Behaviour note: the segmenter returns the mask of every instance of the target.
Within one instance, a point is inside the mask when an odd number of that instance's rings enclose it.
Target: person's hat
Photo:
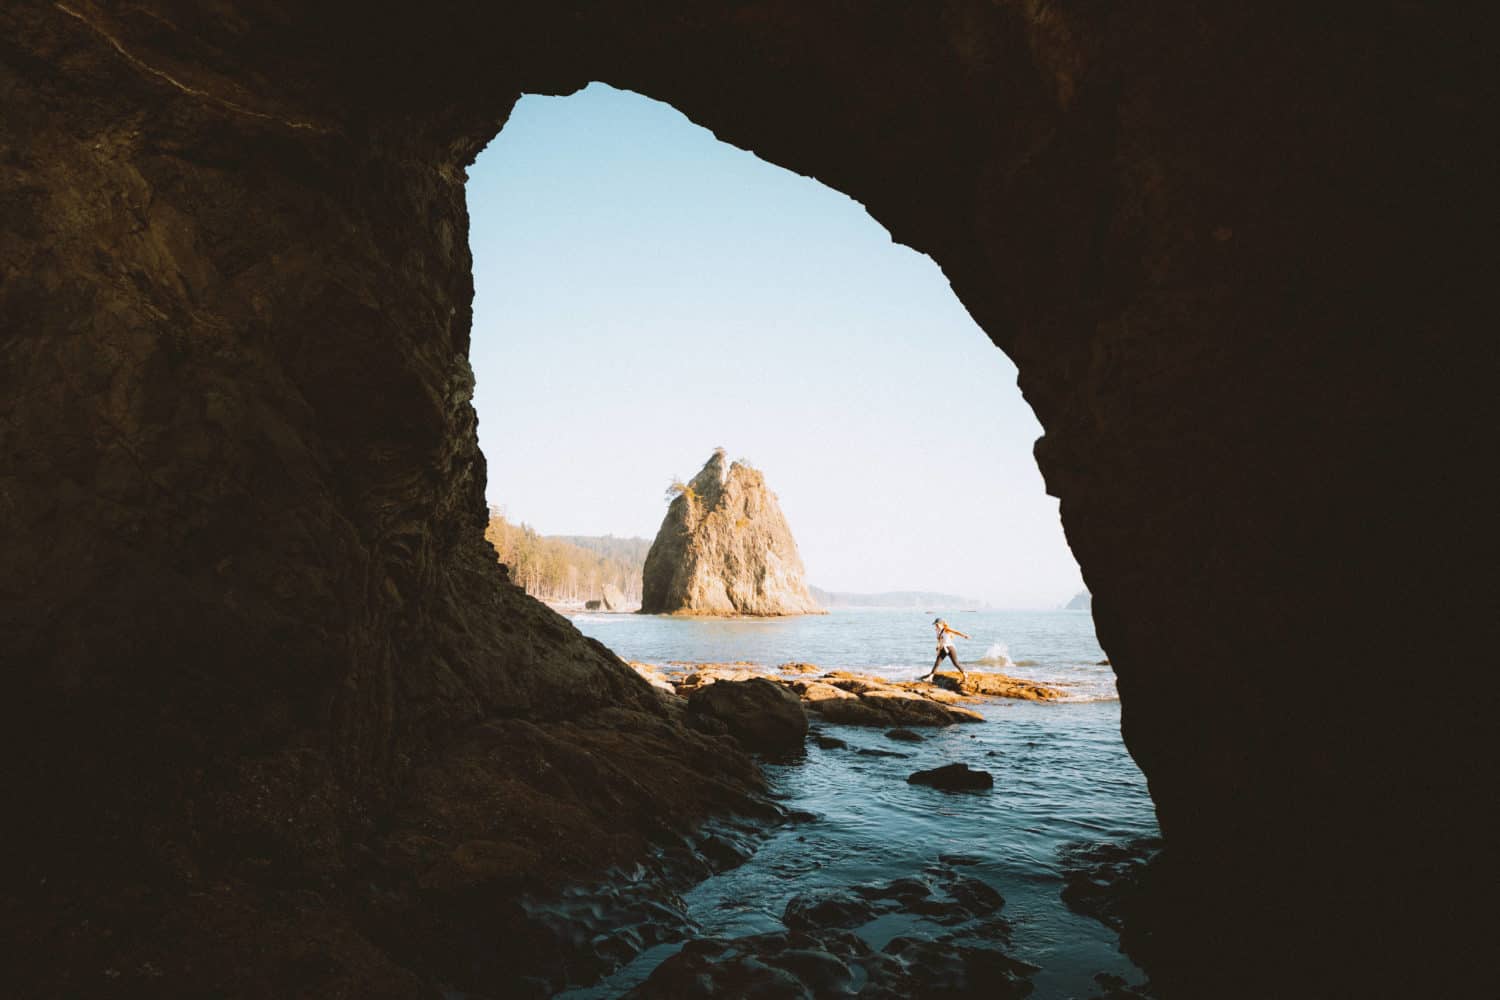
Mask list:
[[[940,618],[935,618],[933,624],[936,625],[943,623],[943,620]]]

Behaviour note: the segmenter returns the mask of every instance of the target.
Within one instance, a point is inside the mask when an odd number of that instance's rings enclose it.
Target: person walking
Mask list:
[[[967,639],[971,637],[964,633],[952,628],[942,618],[936,618],[933,623],[936,633],[937,653],[934,665],[927,675],[923,675],[919,680],[924,680],[935,675],[938,667],[946,656],[960,674],[961,680],[966,678],[966,674],[957,657],[951,637],[955,636]]]

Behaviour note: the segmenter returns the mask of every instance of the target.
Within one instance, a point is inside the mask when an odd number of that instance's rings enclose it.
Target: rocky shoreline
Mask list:
[[[751,663],[692,663],[679,661],[660,665],[638,662],[630,664],[656,691],[670,711],[689,711],[694,696],[710,686],[726,683],[738,685],[754,681],[765,682],[795,696],[805,710],[832,724],[886,727],[917,726],[943,726],[984,721],[984,716],[968,705],[995,698],[1053,702],[1066,697],[1062,688],[1002,674],[971,671],[962,676],[952,672],[938,672],[931,681],[899,681],[841,670],[824,671],[813,663],[789,662],[772,669]]]

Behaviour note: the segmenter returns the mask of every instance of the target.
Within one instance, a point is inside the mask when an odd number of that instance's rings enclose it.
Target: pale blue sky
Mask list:
[[[668,105],[596,84],[568,98],[527,96],[470,172],[469,197],[476,291],[472,355],[481,444],[489,461],[488,500],[547,534],[654,535],[665,510],[664,490],[673,476],[691,477],[717,445],[763,469],[790,523],[812,584],[847,591],[943,590],[1014,607],[1057,607],[1083,585],[1030,451],[1041,429],[1015,386],[1015,367],[975,326],[932,260],[900,245],[851,198],[720,142]]]

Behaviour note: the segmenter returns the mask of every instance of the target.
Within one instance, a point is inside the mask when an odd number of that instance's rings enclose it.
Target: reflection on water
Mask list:
[[[1143,975],[1118,952],[1116,936],[1102,925],[1072,912],[1061,901],[1063,851],[1069,844],[1125,841],[1157,834],[1143,778],[1120,742],[1118,702],[1097,700],[1070,704],[994,702],[983,705],[986,723],[926,731],[922,743],[898,743],[877,730],[814,724],[849,747],[823,750],[811,742],[802,762],[767,765],[768,776],[787,807],[816,814],[817,819],[779,829],[745,865],[708,879],[683,896],[698,936],[736,937],[779,929],[787,902],[796,895],[921,875],[945,858],[964,857],[964,875],[983,880],[1006,897],[1004,915],[1014,927],[1006,953],[1041,967],[1033,978],[1038,998],[1087,997],[1098,991],[1093,977],[1102,971],[1139,983]],[[623,616],[578,619],[579,626],[631,660],[797,661],[897,675],[925,671],[932,614],[875,611],[835,613],[824,618],[763,622],[722,622]],[[1087,613],[984,612],[949,618],[973,638],[975,661],[995,642],[1032,667],[1006,667],[1006,672],[1054,682],[1066,676],[1092,698],[1112,690]],[[989,793],[951,795],[905,782],[910,772],[958,761],[993,773],[996,787]],[[644,953],[607,981],[571,996],[614,997],[638,983],[681,945],[665,943]],[[877,949],[896,936],[932,936],[943,930],[918,916],[894,913],[858,930]],[[879,749],[908,757],[860,755],[858,749]]]

